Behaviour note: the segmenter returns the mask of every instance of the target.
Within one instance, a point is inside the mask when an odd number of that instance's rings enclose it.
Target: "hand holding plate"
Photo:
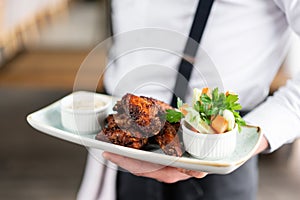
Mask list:
[[[138,176],[141,176],[155,179],[161,182],[170,183],[174,183],[179,181],[188,179],[194,177],[198,178],[202,178],[206,176],[207,174],[208,173],[198,171],[188,170],[184,169],[161,165],[143,161],[130,158],[107,152],[103,152],[103,157],[107,159],[121,167]]]

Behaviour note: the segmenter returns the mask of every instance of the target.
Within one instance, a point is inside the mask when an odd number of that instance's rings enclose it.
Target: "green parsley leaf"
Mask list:
[[[206,94],[202,94],[200,97],[201,102],[205,104],[210,104],[212,101],[210,97]]]
[[[194,105],[194,109],[198,112],[200,112],[201,108],[201,104],[200,101],[197,101]]]
[[[195,110],[199,113],[202,120],[209,125],[211,124],[212,118],[213,116],[222,115],[224,110],[229,110],[234,113],[235,121],[238,126],[240,131],[241,127],[242,126],[246,124],[237,111],[241,110],[242,106],[238,103],[238,95],[230,94],[226,95],[218,90],[218,88],[214,88],[212,92],[210,97],[206,94],[202,94],[200,97],[200,101],[198,101],[193,105]]]
[[[213,102],[218,101],[219,95],[218,88],[214,88],[212,92],[212,101],[215,101]]]
[[[226,97],[226,103],[232,104],[238,101],[238,95],[234,95],[230,94]]]
[[[235,119],[235,121],[238,126],[238,131],[241,132],[241,126],[245,126],[246,124],[246,123],[239,114],[239,112],[235,111],[233,112]]]
[[[183,103],[183,102],[178,96],[177,101],[177,108],[178,108],[182,107]]]
[[[181,112],[175,110],[169,109],[167,110],[166,111],[166,120],[171,123],[175,123],[180,121],[184,116]]]

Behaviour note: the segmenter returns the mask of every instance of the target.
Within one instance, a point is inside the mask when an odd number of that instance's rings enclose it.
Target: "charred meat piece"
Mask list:
[[[136,123],[142,126],[149,126],[151,122],[151,119],[155,118],[158,112],[159,108],[155,105],[154,101],[148,98],[143,97],[139,97],[131,94],[126,94],[122,99],[123,105],[126,107],[125,112],[131,117],[135,120]]]
[[[156,141],[164,152],[168,155],[178,156],[182,156],[182,150],[177,133],[180,125],[179,123],[170,124],[164,120],[164,115],[167,109],[173,109],[171,106],[161,101],[152,98],[140,96],[141,97],[130,94],[126,94],[121,100],[117,102],[113,108],[117,113],[108,116],[105,121],[105,126],[99,134],[97,134],[96,139],[128,147],[139,149],[143,148],[146,144],[150,144],[151,142]]]
[[[119,113],[120,114],[124,113],[125,111],[123,107],[122,102],[120,99],[119,101],[117,101],[113,108],[113,111],[115,111]]]
[[[163,128],[159,134],[155,136],[155,139],[165,154],[175,156],[182,156],[183,152],[182,150],[182,146],[180,142],[179,137],[177,133],[180,125],[180,123],[176,123],[172,124],[168,122],[166,122]]]
[[[152,99],[150,100],[154,101],[154,103],[158,106],[160,111],[165,112],[166,112],[166,110],[170,109],[174,109],[172,106],[162,101],[148,97],[143,97],[145,98]]]
[[[96,135],[96,139],[101,141],[110,142],[114,144],[120,145],[133,148],[139,149],[143,147],[147,142],[148,141],[147,137],[144,137],[140,132],[135,130],[131,125],[130,122],[126,122],[131,118],[127,119],[124,114],[109,114],[105,121],[105,125],[106,127],[102,129],[102,131]]]
[[[113,115],[111,114],[107,116],[105,120],[106,127],[110,129],[118,128],[117,124],[116,123]]]
[[[96,135],[96,139],[102,141],[109,142],[119,145],[133,148],[138,149],[142,148],[147,142],[148,139],[147,138],[143,138],[138,136],[139,134],[138,132],[134,132],[134,135],[132,130],[130,131],[123,130],[116,128],[117,129],[104,128],[100,133]]]
[[[149,137],[153,136],[153,132],[157,133],[160,131],[161,127],[161,122],[159,119],[155,118],[152,122],[153,126],[150,127],[148,126],[145,127],[137,125],[134,120],[132,120],[129,116],[124,113],[122,114],[112,114],[107,117],[105,121],[106,123],[106,127],[109,128],[116,128],[127,130],[132,129],[139,132],[144,137]],[[153,121],[156,120],[157,120],[157,122]]]
[[[155,105],[159,107],[159,111],[164,112],[168,109],[173,109],[173,107],[166,103],[162,101],[149,97],[142,96],[138,98],[146,99],[144,100],[149,101],[155,102],[154,103]],[[122,100],[118,101],[117,101],[113,108],[113,110],[118,112],[119,113],[124,113],[126,109],[124,109],[122,102]],[[131,96],[129,95],[133,96],[135,96],[131,94],[124,95],[127,96],[122,98],[125,99],[127,98],[125,97]],[[124,101],[123,102],[124,104]]]
[[[122,114],[115,114],[113,115],[114,119],[115,122],[120,129],[126,129],[133,128],[134,124],[133,120],[125,114],[124,113]]]
[[[122,114],[115,114],[113,115],[115,122],[120,129],[133,129],[140,132],[144,137],[150,137],[154,135],[155,134],[159,133],[159,130],[160,132],[162,125],[162,120],[161,122],[160,118],[156,117],[152,119],[151,120],[151,126],[141,126],[138,124],[129,116],[124,113]]]
[[[164,123],[164,119],[161,117],[160,112],[161,107],[155,104],[154,99],[145,97],[141,97],[130,94],[126,94],[121,100],[117,102],[113,109],[119,113],[117,114],[125,114],[121,117],[124,119],[137,129],[141,131],[145,135],[152,136],[158,134],[162,127]],[[122,123],[121,121],[117,120],[117,124]],[[127,115],[127,120],[126,118]]]
[[[106,129],[115,130],[121,129],[122,130],[125,132],[129,131],[130,133],[131,131],[132,136],[138,138],[143,138],[148,136],[146,135],[144,135],[134,127],[134,125],[131,119],[129,118],[124,114],[109,114],[105,121],[106,127]],[[119,135],[119,132],[118,133]]]

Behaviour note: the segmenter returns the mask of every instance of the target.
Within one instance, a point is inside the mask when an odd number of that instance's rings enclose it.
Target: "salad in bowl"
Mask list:
[[[168,122],[176,122],[181,121],[183,133],[183,141],[186,151],[190,153],[192,156],[203,159],[221,159],[232,154],[235,149],[236,143],[236,134],[241,131],[241,126],[247,125],[238,112],[243,108],[238,102],[238,95],[231,92],[219,92],[218,88],[211,89],[209,88],[204,88],[200,90],[196,88],[193,91],[192,105],[185,104],[179,98],[177,101],[177,105],[178,109],[174,110],[167,110],[166,117]]]

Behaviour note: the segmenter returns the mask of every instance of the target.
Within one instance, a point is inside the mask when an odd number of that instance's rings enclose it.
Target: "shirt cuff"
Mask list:
[[[269,149],[268,149],[262,153],[269,153],[274,151],[280,147],[284,144],[293,142],[297,137],[299,131],[300,130],[296,128],[299,127],[299,118],[295,114],[280,103],[275,100],[274,97],[270,97],[267,101],[256,108],[251,112],[244,117],[245,121],[251,123],[251,125],[259,126],[262,130],[262,134],[265,136],[269,143]]]

